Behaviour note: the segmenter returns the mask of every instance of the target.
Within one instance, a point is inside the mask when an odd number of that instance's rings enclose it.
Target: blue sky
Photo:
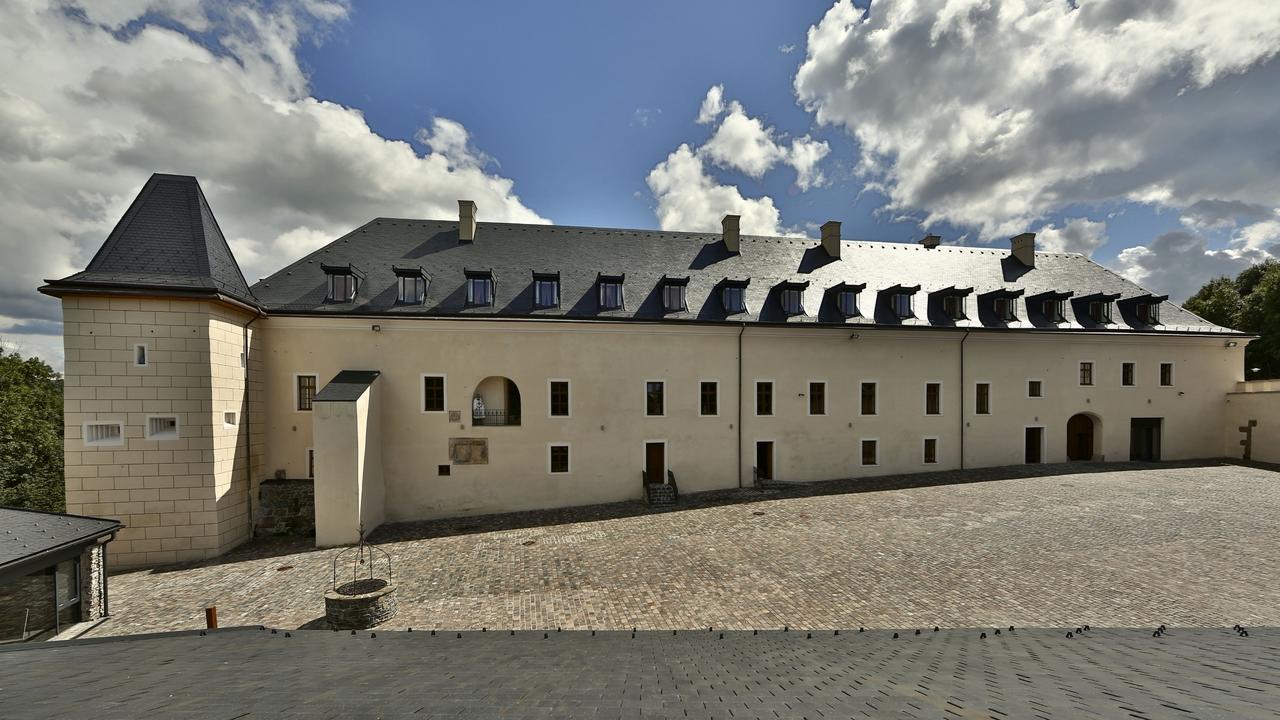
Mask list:
[[[1140,284],[1181,301],[1206,281],[1280,254],[1280,60],[1280,2],[1203,3],[1199,0],[919,0],[742,2],[349,2],[345,0],[132,0],[121,2],[32,1],[0,5],[0,249],[0,344],[61,362],[60,308],[33,290],[43,278],[63,277],[83,268],[152,171],[197,175],[248,278],[261,277],[377,215],[453,218],[458,198],[476,199],[483,220],[715,231],[724,213],[742,214],[744,233],[816,233],[817,224],[840,219],[844,237],[909,242],[934,232],[950,243],[1002,246],[1014,234],[1035,230],[1041,250],[1084,253]]]

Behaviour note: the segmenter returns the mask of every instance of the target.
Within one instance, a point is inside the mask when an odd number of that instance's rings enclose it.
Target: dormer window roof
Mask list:
[[[464,268],[464,273],[466,280],[466,305],[473,307],[491,306],[495,304],[496,288],[496,279],[492,270],[473,270]]]
[[[968,319],[967,308],[967,298],[973,291],[973,287],[963,288],[952,286],[947,288],[934,291],[930,294],[940,299],[943,313],[948,320],[956,321]]]
[[[861,314],[858,305],[858,297],[861,291],[867,287],[865,283],[854,284],[845,282],[840,282],[827,290],[834,298],[836,308],[840,315],[846,318],[856,317]]]
[[[397,279],[397,303],[407,305],[422,305],[425,301],[429,282],[429,278],[423,268],[419,266],[411,267],[403,267],[393,266],[392,269]]]
[[[996,321],[1005,323],[1016,322],[1018,318],[1017,309],[1017,298],[1021,297],[1025,291],[1021,289],[1003,288],[980,294],[979,298],[980,302],[989,302]]]
[[[624,290],[625,274],[617,275],[608,275],[600,273],[597,278],[599,310],[619,310],[624,308]]]
[[[326,302],[335,303],[344,303],[353,301],[357,294],[361,282],[364,278],[364,274],[352,265],[329,265],[321,263],[321,268],[327,276],[328,287],[326,297]]]
[[[806,315],[803,304],[803,294],[809,285],[809,281],[783,281],[776,285],[780,307],[787,316],[797,316]]]
[[[678,312],[687,310],[685,291],[689,281],[689,277],[664,276],[660,282],[662,294],[663,308],[666,313]]]
[[[1114,301],[1120,298],[1120,294],[1094,293],[1076,298],[1074,302],[1077,304],[1077,318],[1081,314],[1079,309],[1083,308],[1091,322],[1098,325],[1112,324],[1112,309]]]
[[[1066,322],[1066,301],[1075,294],[1071,291],[1046,291],[1027,297],[1028,307],[1041,315],[1046,322],[1057,324]]]
[[[907,286],[899,284],[886,288],[881,291],[888,300],[890,309],[894,316],[901,320],[915,317],[913,304],[914,296],[920,289],[921,285]]]
[[[560,275],[559,271],[552,273],[536,271],[532,273],[534,290],[534,308],[539,309],[555,308],[560,306]]]
[[[1138,323],[1149,326],[1160,325],[1160,305],[1168,299],[1168,295],[1147,294],[1122,300],[1118,303],[1122,309],[1131,309],[1134,318]]]
[[[735,314],[747,312],[745,293],[749,283],[749,279],[735,279],[725,278],[721,283],[721,301],[726,314]]]

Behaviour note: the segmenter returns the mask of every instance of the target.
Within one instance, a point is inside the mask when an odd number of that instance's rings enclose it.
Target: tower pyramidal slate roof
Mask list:
[[[157,173],[152,175],[85,270],[59,280],[50,280],[40,291],[56,296],[78,292],[176,295],[231,299],[255,308],[259,305],[247,283],[195,177]]]

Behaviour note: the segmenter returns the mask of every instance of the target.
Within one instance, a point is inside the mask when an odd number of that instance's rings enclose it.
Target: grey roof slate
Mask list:
[[[314,396],[313,402],[331,402],[354,401],[358,399],[379,375],[380,371],[342,370]]]
[[[1036,268],[1028,269],[999,249],[946,246],[930,250],[918,245],[844,240],[840,259],[830,258],[816,239],[742,236],[740,253],[730,253],[717,234],[480,222],[475,242],[458,242],[456,221],[377,218],[255,284],[251,290],[269,312],[282,314],[555,318],[589,319],[903,326],[1232,333],[1164,300],[1160,308],[1162,324],[1152,327],[1137,320],[1134,301],[1149,292],[1078,253],[1036,253]],[[1083,302],[1068,302],[1066,325],[1050,325],[1036,307],[1027,308],[1028,299],[1043,292],[1072,292],[1076,298],[1098,293],[1120,295],[1114,326],[1099,327],[1090,322]],[[364,276],[353,303],[326,303],[327,280],[321,265],[357,267]],[[422,266],[430,280],[425,304],[397,304],[396,266]],[[940,289],[973,289],[977,317],[957,323],[943,316]],[[496,300],[492,306],[467,307],[465,273],[491,270],[496,281]],[[535,308],[533,289],[534,273],[557,273],[561,279],[560,308]],[[746,314],[727,314],[717,290],[726,279],[749,279]],[[600,310],[596,280],[601,276],[625,275],[623,310]],[[663,312],[661,286],[662,277],[689,277],[685,312]],[[892,314],[886,288],[919,286],[915,318],[901,321]],[[991,292],[1024,290],[1019,302],[1020,322],[1007,325],[995,318]],[[860,318],[839,315],[831,288],[841,283],[867,284],[859,296]],[[780,283],[806,282],[803,316],[784,315],[778,297]]]
[[[195,177],[157,173],[152,175],[85,270],[49,284],[54,288],[85,286],[127,289],[160,289],[222,294],[251,305],[257,304]]]
[[[0,506],[0,576],[6,570],[31,557],[67,546],[90,542],[103,535],[113,532],[123,526],[119,521],[107,519],[59,513],[52,513]]]
[[[1171,629],[1159,638],[1151,630],[1095,629],[1067,638],[1065,629],[1023,629],[980,638],[979,630],[902,631],[896,640],[890,631],[751,631],[549,632],[391,632],[237,629],[0,647],[0,690],[6,718],[352,718],[726,718],[745,719],[889,717],[1074,718],[1280,718],[1280,632],[1273,628],[1250,629],[1248,638],[1227,629]]]

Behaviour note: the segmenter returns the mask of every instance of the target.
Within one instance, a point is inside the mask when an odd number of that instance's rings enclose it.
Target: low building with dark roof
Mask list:
[[[49,639],[76,624],[105,617],[108,610],[107,545],[123,527],[118,520],[0,507],[0,643]]]
[[[255,283],[247,284],[194,177],[155,175],[84,271],[40,288],[62,299],[67,339],[67,494],[70,509],[126,519],[119,556],[126,565],[208,558],[245,540],[263,511],[257,489],[264,480],[314,480],[318,543],[349,543],[381,522],[595,503],[745,485],[1074,459],[1177,459],[1242,454],[1226,397],[1243,379],[1243,348],[1253,338],[1209,322],[1077,253],[1036,252],[1033,233],[1013,237],[1007,248],[949,246],[934,235],[912,245],[842,238],[838,221],[823,224],[821,238],[752,236],[729,214],[719,234],[483,222],[483,209],[461,200],[457,219],[376,218]]]

